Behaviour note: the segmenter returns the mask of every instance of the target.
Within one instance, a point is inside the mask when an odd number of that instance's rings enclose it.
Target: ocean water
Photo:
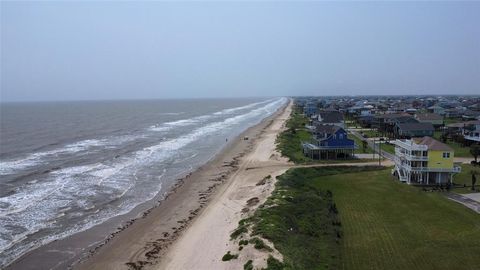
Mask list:
[[[127,213],[135,207],[167,191],[174,183],[177,177],[202,165],[215,155],[226,143],[226,139],[234,137],[271,114],[287,102],[286,98],[265,99],[227,99],[78,102],[40,103],[4,103],[0,107],[0,267],[8,264],[28,251],[57,239],[63,238],[101,223],[113,217]]]

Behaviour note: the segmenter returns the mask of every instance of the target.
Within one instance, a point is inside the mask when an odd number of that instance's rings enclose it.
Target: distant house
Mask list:
[[[416,137],[429,136],[433,136],[435,130],[432,124],[430,123],[397,123],[394,129],[395,137],[398,138],[407,138]]]
[[[464,125],[463,129],[463,133],[464,139],[470,143],[480,143],[480,121],[470,121],[470,123]]]
[[[302,145],[304,155],[314,159],[345,159],[352,158],[354,155],[355,145],[354,140],[349,139],[345,130],[338,126],[334,125],[316,124],[313,133],[313,142],[303,142]]]
[[[406,140],[397,140],[393,143],[396,145],[395,150],[395,156],[394,160],[395,166],[393,173],[398,177],[400,181],[410,184],[431,185],[443,185],[451,182],[453,174],[461,172],[461,167],[454,164],[454,152],[451,147],[436,140],[430,137],[423,137]]]
[[[338,126],[343,128],[345,127],[343,114],[338,111],[321,111],[323,112],[319,112],[318,119],[317,117],[319,123],[323,124],[332,125]]]
[[[439,126],[443,125],[443,116],[440,115],[435,113],[416,113],[414,117],[418,122],[423,123],[430,123],[435,126]]]
[[[451,108],[449,109],[445,109],[445,117],[452,118],[461,118],[463,114],[464,110],[465,109],[457,108]]]
[[[304,114],[308,117],[309,117],[318,113],[318,108],[316,103],[314,102],[308,101],[310,102],[306,102],[303,109]]]
[[[368,115],[370,116],[361,116],[357,117],[357,121],[362,127],[371,128],[372,126],[373,121],[374,123],[375,117],[372,115]]]
[[[478,103],[468,106],[468,110],[469,109],[473,111],[480,111],[480,103]]]
[[[428,107],[429,112],[431,112],[437,114],[444,115],[445,113],[445,108],[442,107],[438,105],[433,105],[435,106]]]
[[[379,132],[382,132],[389,136],[394,136],[394,129],[395,125],[399,123],[414,122],[419,122],[411,116],[405,113],[395,113],[393,114],[389,114],[379,115],[375,116],[375,118],[372,123],[372,127],[377,128]]]
[[[480,111],[477,111],[467,110],[463,113],[462,118],[465,120],[479,120],[480,118]]]

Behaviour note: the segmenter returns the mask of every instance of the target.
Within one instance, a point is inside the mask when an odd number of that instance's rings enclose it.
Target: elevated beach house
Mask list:
[[[463,130],[464,139],[466,140],[468,144],[476,143],[480,143],[480,120],[476,120],[478,121],[471,121],[464,125]]]
[[[427,185],[444,185],[451,182],[454,174],[461,172],[461,167],[454,164],[454,152],[451,147],[436,140],[430,137],[423,137],[419,138],[414,138],[407,140],[397,140],[394,142],[395,146],[395,167],[392,173],[397,176],[400,181],[410,184]]]
[[[316,124],[312,130],[312,134],[313,140],[310,142],[302,142],[303,154],[313,159],[346,159],[354,157],[355,142],[347,137],[347,132],[341,127],[334,125]]]

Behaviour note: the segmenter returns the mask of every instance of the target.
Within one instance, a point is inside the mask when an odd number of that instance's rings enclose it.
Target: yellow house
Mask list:
[[[400,180],[409,184],[434,185],[442,185],[451,182],[453,174],[460,172],[461,168],[454,164],[454,150],[449,146],[430,137],[422,137],[420,138],[413,138],[409,140],[396,140],[395,145],[395,167],[394,172]]]

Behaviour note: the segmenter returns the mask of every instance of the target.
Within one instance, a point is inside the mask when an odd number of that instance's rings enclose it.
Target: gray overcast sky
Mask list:
[[[392,2],[388,3],[326,2],[91,2],[9,2],[1,1],[1,101],[44,100],[159,98],[311,95],[373,94],[480,94],[480,2]]]

